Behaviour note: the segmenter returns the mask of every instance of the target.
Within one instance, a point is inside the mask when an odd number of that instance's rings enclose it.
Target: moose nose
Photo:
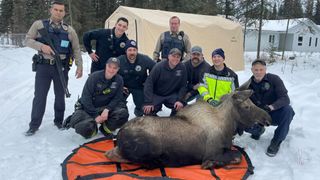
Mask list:
[[[271,125],[272,121],[272,119],[270,115],[268,114],[265,119],[264,121],[266,126],[267,126]]]

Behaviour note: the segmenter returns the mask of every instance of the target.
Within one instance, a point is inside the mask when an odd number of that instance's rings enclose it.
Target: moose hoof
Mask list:
[[[207,160],[201,164],[201,168],[204,169],[211,169],[214,165],[214,161],[210,160]]]

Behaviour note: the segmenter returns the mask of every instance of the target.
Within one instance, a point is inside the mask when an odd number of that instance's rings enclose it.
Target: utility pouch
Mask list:
[[[36,72],[37,68],[37,64],[40,62],[41,58],[42,57],[38,54],[35,54],[32,58],[32,71],[35,72]]]
[[[78,99],[74,106],[75,111],[78,110],[79,110],[83,109],[82,105],[79,101],[79,99]]]

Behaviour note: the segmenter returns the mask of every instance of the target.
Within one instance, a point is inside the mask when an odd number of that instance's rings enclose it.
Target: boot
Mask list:
[[[281,141],[279,142],[275,142],[277,141],[272,140],[270,144],[267,149],[266,155],[270,156],[268,157],[272,157],[276,156],[277,152],[278,152],[280,147]]]
[[[26,130],[25,134],[24,132],[25,136],[31,136],[35,134],[38,129],[33,128],[29,128],[27,132]]]

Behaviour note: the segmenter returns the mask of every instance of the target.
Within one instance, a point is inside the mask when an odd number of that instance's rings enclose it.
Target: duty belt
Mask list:
[[[55,65],[56,61],[55,59],[43,59],[42,60],[41,59],[39,63],[41,64],[44,64]],[[61,60],[63,65],[64,64],[66,63],[66,60],[65,59]]]

